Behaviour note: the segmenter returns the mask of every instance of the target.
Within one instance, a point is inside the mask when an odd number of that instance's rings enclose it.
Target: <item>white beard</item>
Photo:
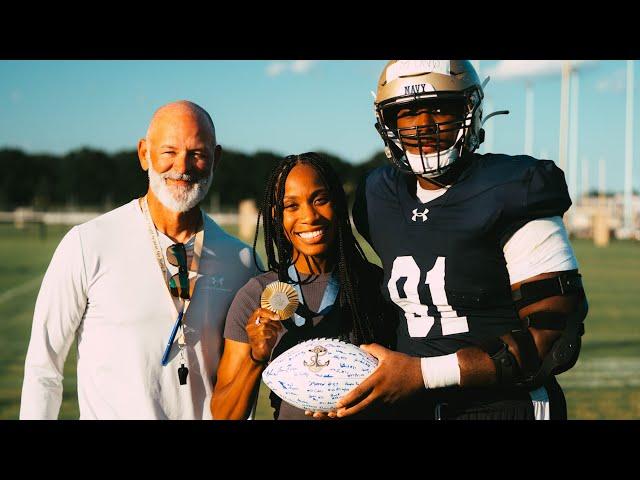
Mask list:
[[[213,175],[213,167],[208,177],[204,177],[188,186],[167,186],[166,179],[193,181],[194,176],[189,174],[181,174],[170,171],[161,174],[155,171],[150,161],[149,163],[148,174],[150,188],[159,201],[168,209],[177,212],[185,212],[190,210],[199,204],[207,194],[210,188]]]

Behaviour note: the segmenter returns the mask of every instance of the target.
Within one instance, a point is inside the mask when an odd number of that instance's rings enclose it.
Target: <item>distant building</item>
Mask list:
[[[624,227],[624,195],[620,193],[608,193],[601,196],[593,192],[578,198],[566,214],[565,223],[570,234],[578,238],[593,238],[593,224],[596,216],[600,211],[606,216],[611,236],[618,239],[629,238],[640,240],[640,195],[634,192],[632,196],[632,206],[633,218],[631,231],[626,231]]]

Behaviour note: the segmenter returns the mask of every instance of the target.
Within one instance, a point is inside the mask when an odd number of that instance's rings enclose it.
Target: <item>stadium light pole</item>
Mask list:
[[[593,217],[592,230],[592,234],[595,247],[606,247],[609,243],[610,236],[609,217],[609,213],[605,197],[606,183],[606,175],[605,162],[603,158],[600,158],[598,167],[599,186],[598,205],[595,216]]]
[[[627,66],[626,89],[626,117],[625,140],[625,173],[624,196],[624,228],[629,234],[633,228],[632,207],[632,177],[633,143],[633,105],[634,101],[633,97],[634,83],[634,60],[627,60]]]
[[[571,101],[570,116],[569,159],[568,178],[570,199],[574,202],[577,194],[578,154],[579,147],[578,136],[579,119],[578,112],[579,78],[577,68],[574,66],[571,70]]]
[[[581,162],[582,168],[581,174],[582,180],[582,186],[580,198],[584,198],[585,195],[588,195],[590,187],[589,184],[589,163],[587,158],[583,157]]]
[[[599,170],[598,174],[599,178],[599,195],[601,204],[604,204],[604,200],[606,189],[606,175],[605,162],[604,158],[599,158]]]
[[[533,145],[534,123],[534,95],[532,82],[528,80],[525,84],[526,99],[525,104],[525,139],[524,152],[526,155],[533,156]]]
[[[561,89],[560,115],[559,150],[559,158],[560,168],[566,172],[567,164],[568,117],[568,109],[570,85],[569,82],[571,65],[569,60],[564,61],[562,66]]]

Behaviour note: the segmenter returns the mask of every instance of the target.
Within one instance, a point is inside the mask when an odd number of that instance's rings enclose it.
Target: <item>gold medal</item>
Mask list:
[[[266,286],[261,296],[261,307],[272,311],[278,314],[283,321],[292,316],[299,304],[298,296],[294,288],[287,283],[276,281]]]

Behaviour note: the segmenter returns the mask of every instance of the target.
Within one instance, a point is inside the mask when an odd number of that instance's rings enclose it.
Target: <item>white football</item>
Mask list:
[[[336,409],[336,402],[371,374],[378,364],[377,359],[353,344],[343,342],[336,339],[319,338],[306,341],[295,346],[284,352],[271,362],[262,375],[264,383],[277,395],[289,404],[304,410],[327,412]]]

